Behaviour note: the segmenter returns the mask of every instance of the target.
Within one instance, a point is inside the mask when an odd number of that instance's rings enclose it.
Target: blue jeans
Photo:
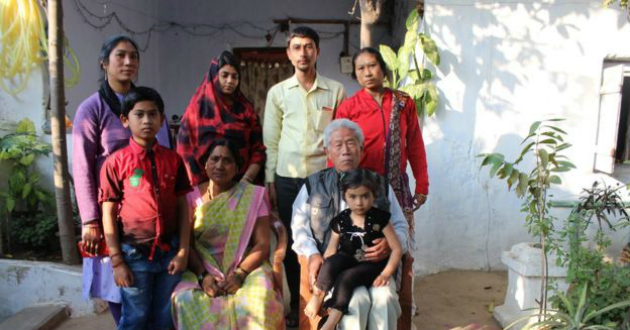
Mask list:
[[[175,287],[180,281],[181,274],[169,275],[167,271],[170,262],[177,252],[179,244],[171,244],[170,252],[164,252],[157,247],[152,261],[148,260],[148,256],[143,255],[137,248],[123,243],[121,247],[125,262],[133,274],[134,281],[133,286],[126,288],[121,288],[122,308],[120,322],[118,326],[118,330],[170,329],[174,328],[171,316],[171,295]]]

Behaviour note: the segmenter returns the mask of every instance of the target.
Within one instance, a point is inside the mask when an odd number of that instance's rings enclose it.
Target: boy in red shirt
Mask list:
[[[107,158],[101,171],[100,180],[101,184],[99,200],[102,204],[104,233],[109,250],[116,284],[121,288],[122,308],[119,330],[130,329],[173,329],[170,308],[170,295],[180,279],[180,273],[186,269],[190,236],[190,225],[185,195],[191,188],[182,160],[177,153],[159,145],[156,141],[156,136],[164,121],[164,104],[159,94],[151,88],[137,87],[130,92],[123,101],[121,119],[123,126],[131,130],[132,136],[127,147],[120,149]]]

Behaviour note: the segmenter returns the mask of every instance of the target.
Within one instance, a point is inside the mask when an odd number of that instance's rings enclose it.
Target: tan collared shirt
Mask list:
[[[276,173],[281,176],[292,178],[304,178],[326,167],[326,157],[323,145],[323,131],[333,118],[335,109],[345,98],[345,91],[342,84],[317,74],[315,82],[309,91],[305,90],[294,76],[273,86],[268,93],[264,115],[263,130],[263,141],[266,147],[267,157],[265,169],[265,182],[273,182]]]

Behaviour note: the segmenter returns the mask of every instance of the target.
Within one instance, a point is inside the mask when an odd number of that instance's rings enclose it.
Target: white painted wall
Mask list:
[[[589,187],[594,180],[603,180],[610,184],[617,183],[610,176],[593,173],[592,168],[599,104],[599,89],[603,59],[609,54],[630,53],[630,25],[621,12],[601,8],[600,1],[575,2],[570,0],[513,2],[458,0],[426,0],[426,17],[428,31],[437,43],[442,55],[438,85],[442,101],[437,116],[426,120],[424,136],[427,149],[431,187],[428,202],[416,215],[418,250],[415,254],[417,274],[423,275],[451,268],[468,269],[489,269],[502,268],[499,254],[517,242],[531,240],[524,228],[524,215],[519,212],[521,201],[508,191],[504,182],[489,178],[487,170],[479,171],[480,159],[475,156],[480,153],[501,152],[513,161],[518,155],[521,141],[533,121],[553,117],[568,118],[562,125],[569,134],[568,139],[574,146],[566,153],[579,168],[562,176],[563,184],[554,193],[554,200],[575,200],[581,189]],[[617,252],[628,235],[626,231],[618,235],[618,243],[613,250]],[[567,210],[556,213],[564,220]]]

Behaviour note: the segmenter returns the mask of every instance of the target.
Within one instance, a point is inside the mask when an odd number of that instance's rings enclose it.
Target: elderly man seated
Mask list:
[[[341,197],[339,182],[343,173],[357,168],[361,158],[364,140],[363,133],[357,124],[346,119],[339,119],[331,122],[324,131],[324,145],[326,153],[333,166],[309,176],[300,191],[293,205],[292,229],[294,243],[292,247],[301,259],[308,261],[308,288],[301,287],[300,293],[303,299],[307,301],[323,261],[322,254],[327,246],[330,235],[329,222],[348,206]],[[397,321],[401,313],[395,282],[391,280],[388,286],[367,288],[361,287],[355,289],[347,312],[339,324],[339,329],[396,329]],[[382,191],[388,191],[387,196],[378,196],[375,202],[376,206],[391,213],[391,222],[405,253],[407,249],[408,235],[408,224],[392,189],[386,182],[385,178],[381,177]],[[391,251],[385,237],[364,252],[366,260],[376,262],[387,258]]]

